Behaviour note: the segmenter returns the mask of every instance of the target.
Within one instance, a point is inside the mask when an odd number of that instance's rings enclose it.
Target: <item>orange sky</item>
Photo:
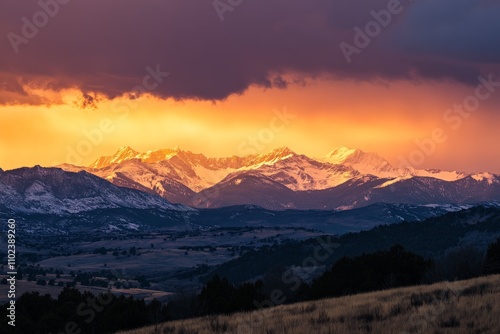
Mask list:
[[[0,168],[7,169],[38,164],[46,166],[67,162],[88,165],[100,156],[113,154],[120,146],[129,146],[139,151],[179,146],[183,149],[211,156],[243,155],[247,153],[263,153],[280,146],[288,146],[294,151],[314,157],[323,156],[337,146],[343,145],[378,152],[396,166],[401,155],[407,158],[417,147],[414,141],[429,138],[434,128],[442,128],[448,138],[442,143],[436,144],[436,149],[419,167],[475,171],[484,170],[500,173],[500,152],[495,147],[500,141],[498,126],[500,119],[495,113],[495,97],[482,103],[480,107],[455,130],[443,120],[443,112],[472,92],[473,88],[454,84],[438,83],[421,85],[402,82],[357,83],[350,81],[334,81],[324,79],[308,83],[305,87],[292,86],[285,90],[252,88],[242,95],[233,96],[222,102],[163,100],[151,97],[143,97],[133,102],[124,99],[102,100],[96,110],[78,108],[73,102],[79,93],[75,91],[65,91],[60,94],[38,92],[65,103],[46,106],[0,106]],[[295,116],[284,123],[276,118],[275,111],[285,111]],[[94,144],[85,134],[91,132]],[[70,151],[81,153],[68,155]]]

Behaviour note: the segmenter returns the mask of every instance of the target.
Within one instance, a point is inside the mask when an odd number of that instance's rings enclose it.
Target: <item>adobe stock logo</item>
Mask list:
[[[38,35],[39,31],[49,23],[50,19],[55,17],[60,12],[60,6],[68,4],[71,0],[39,0],[38,4],[41,10],[38,11],[33,14],[31,20],[24,16],[21,18],[22,24],[20,35],[10,31],[7,36],[15,53],[18,54],[20,50],[19,47],[23,44],[27,44]]]
[[[442,116],[443,121],[449,124],[452,130],[456,131],[462,126],[463,122],[479,110],[481,104],[495,94],[500,89],[500,81],[496,81],[496,79],[491,72],[487,77],[483,76],[478,77],[479,82],[472,93],[464,97],[461,103],[455,103],[452,108],[447,109]],[[430,135],[422,139],[415,139],[415,143],[417,147],[406,156],[399,156],[400,163],[399,168],[415,168],[421,166],[425,162],[427,158],[434,154],[437,150],[439,144],[443,144],[448,140],[450,131],[441,127],[433,129]]]
[[[240,6],[244,1],[245,0],[214,0],[212,4],[221,22],[223,22],[225,18],[225,16],[224,18],[226,12],[232,12],[234,11],[236,7]]]
[[[354,54],[359,54],[371,44],[371,42],[381,34],[383,30],[387,28],[393,22],[393,18],[403,12],[404,8],[400,0],[389,0],[387,4],[387,8],[379,11],[372,10],[370,13],[373,19],[365,24],[364,30],[357,26],[353,29],[355,33],[352,45],[344,41],[339,44],[339,46],[348,65],[352,62],[352,58]],[[413,0],[408,0],[406,1],[410,2]]]
[[[257,154],[261,151],[265,149],[266,145],[271,143],[275,139],[275,135],[285,130],[286,126],[290,124],[293,119],[297,118],[297,115],[289,113],[285,106],[281,112],[275,109],[273,111],[274,116],[270,120],[268,126],[261,129],[257,134],[252,136],[248,136],[244,141],[239,144],[238,149],[238,154],[244,155],[248,155]]]

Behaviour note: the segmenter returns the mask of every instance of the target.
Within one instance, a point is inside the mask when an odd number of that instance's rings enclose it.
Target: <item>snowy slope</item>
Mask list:
[[[363,174],[369,174],[384,178],[389,178],[401,180],[416,177],[430,177],[446,181],[455,181],[468,176],[468,174],[455,171],[445,171],[434,169],[395,168],[386,160],[375,153],[367,152],[357,149],[352,149],[341,145],[329,153],[321,160],[335,164],[340,164],[349,166]]]
[[[289,150],[288,149],[287,154],[278,159],[276,159],[260,164],[241,169],[228,175],[228,177],[241,176],[246,174],[250,175],[266,177],[294,191],[319,190],[334,187],[360,175],[361,174],[349,166],[339,165],[335,165],[319,162],[304,155],[299,155]]]
[[[63,169],[70,171],[84,170],[107,180],[116,185],[159,195],[171,202],[204,207],[238,204],[257,204],[272,208],[327,208],[346,209],[378,202],[395,203],[399,200],[415,204],[432,204],[434,199],[439,198],[439,203],[468,203],[476,199],[481,201],[500,200],[497,195],[498,176],[490,173],[469,174],[452,171],[394,168],[387,160],[375,153],[340,146],[321,159],[314,159],[296,153],[285,146],[263,154],[214,158],[176,148],[151,151],[140,153],[128,147],[122,147],[114,155],[99,158],[89,167],[61,165]],[[312,195],[313,200],[305,199],[302,192],[320,193],[325,199]],[[223,194],[225,198],[215,198]],[[270,205],[265,205],[264,197]]]
[[[384,178],[390,178],[405,176],[407,171],[399,170],[391,166],[389,162],[375,153],[367,153],[358,149],[353,149],[341,146],[328,153],[323,159],[323,161],[335,164],[349,166],[356,170],[362,174],[369,174]]]
[[[208,158],[203,155],[181,150],[179,148],[150,151],[143,153],[139,153],[128,147],[121,147],[113,156],[101,157],[87,168],[68,165],[58,166],[66,170],[84,170],[114,182],[117,172],[150,189],[154,189],[167,180],[172,180],[182,184],[191,190],[197,192],[217,184],[230,174],[242,170],[252,170],[264,166],[272,165],[294,154],[286,148],[279,148],[267,154],[255,155],[244,157]]]
[[[67,172],[57,168],[44,168],[38,166],[31,168],[22,168],[0,173],[0,206],[16,212],[28,213],[61,214],[76,213],[100,209],[121,208],[144,209],[157,209],[181,211],[190,211],[194,209],[181,205],[173,205],[161,197],[130,189],[118,187],[98,177],[83,171],[78,173]]]

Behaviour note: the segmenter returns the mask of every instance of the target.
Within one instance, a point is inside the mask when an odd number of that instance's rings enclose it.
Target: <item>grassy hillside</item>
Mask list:
[[[245,334],[310,333],[444,333],[500,333],[500,275],[450,283],[446,282],[430,285],[395,289],[343,297],[273,307],[246,313],[240,313],[228,316],[206,317],[166,323],[155,326],[119,333],[124,334],[148,334],[155,333],[188,334],[231,333]]]

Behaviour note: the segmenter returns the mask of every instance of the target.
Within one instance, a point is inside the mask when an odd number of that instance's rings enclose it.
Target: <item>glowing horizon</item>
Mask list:
[[[6,169],[37,165],[51,166],[63,163],[89,165],[100,157],[114,154],[119,147],[128,146],[139,152],[177,147],[211,157],[242,155],[268,152],[275,148],[285,146],[298,153],[313,157],[321,157],[340,145],[377,153],[397,167],[401,156],[407,158],[418,147],[415,142],[428,140],[435,128],[443,128],[447,138],[443,143],[437,143],[435,152],[425,156],[425,160],[417,168],[435,168],[468,172],[486,171],[499,173],[500,155],[493,155],[485,143],[500,142],[494,121],[499,119],[493,112],[498,96],[485,102],[477,112],[469,117],[455,130],[455,123],[448,123],[443,120],[444,113],[474,89],[454,84],[440,84],[420,85],[407,82],[396,82],[384,85],[379,83],[321,80],[302,86],[298,85],[283,89],[267,89],[252,88],[241,95],[234,95],[221,102],[161,99],[146,95],[134,101],[123,98],[100,100],[97,109],[82,109],[73,102],[77,92],[67,92],[60,97],[64,103],[45,106],[0,106],[0,121],[11,126],[1,132],[0,168]],[[68,151],[80,151],[80,161],[68,161]],[[277,114],[292,115],[289,119],[281,119]],[[93,138],[95,143],[89,145],[80,144]],[[471,144],[470,137],[476,140]]]
[[[260,153],[282,145],[312,157],[322,156],[338,146],[348,146],[379,154],[396,166],[404,159],[420,168],[435,168],[468,172],[485,171],[500,173],[500,151],[494,148],[500,140],[500,69],[498,41],[500,5],[491,1],[468,1],[467,5],[456,6],[453,0],[391,3],[391,13],[386,0],[349,2],[316,0],[298,2],[253,0],[226,12],[222,20],[210,2],[198,3],[183,1],[88,1],[63,4],[51,2],[58,9],[48,14],[46,6],[37,2],[12,2],[0,13],[1,27],[4,37],[0,41],[0,168],[7,169],[38,164],[48,166],[67,162],[68,150],[82,148],[78,164],[88,165],[101,156],[112,154],[120,146],[130,146],[141,151],[178,146],[213,157],[241,155],[254,150],[244,143],[263,133],[255,148]],[[284,124],[273,120],[276,111],[286,110],[297,117]],[[96,143],[84,144],[93,135]],[[387,22],[381,23],[379,14],[383,13]],[[42,23],[31,18],[48,18]],[[362,32],[367,27],[375,30]]]

